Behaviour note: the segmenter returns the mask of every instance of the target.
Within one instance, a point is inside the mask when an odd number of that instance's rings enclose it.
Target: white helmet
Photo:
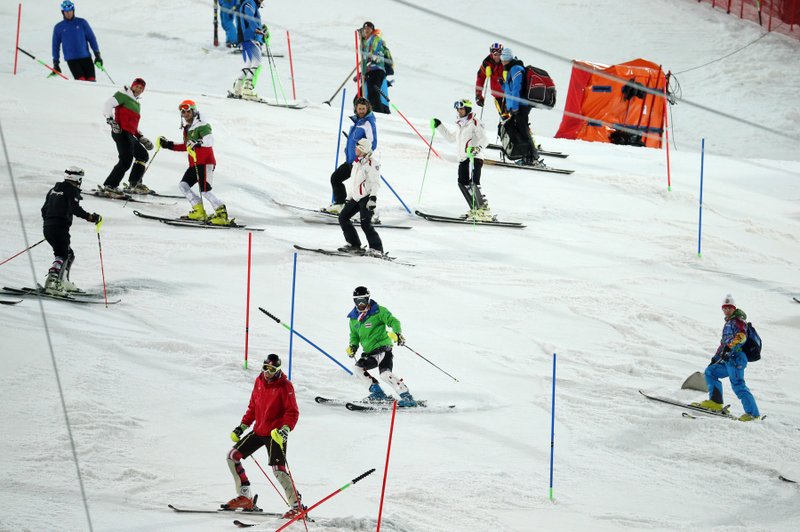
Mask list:
[[[82,183],[82,179],[84,175],[84,170],[76,166],[71,166],[64,171],[65,175],[64,180],[72,183],[79,187],[80,187]]]
[[[372,144],[368,138],[362,138],[357,142],[356,147],[361,150],[364,154],[368,156],[372,154]]]

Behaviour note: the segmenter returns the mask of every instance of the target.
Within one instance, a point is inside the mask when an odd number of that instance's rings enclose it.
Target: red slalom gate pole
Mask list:
[[[429,143],[405,116],[393,103],[389,102],[391,106],[403,119],[412,129],[429,148],[438,158],[442,158],[434,148],[433,150],[431,143]]]
[[[359,57],[358,34],[358,30],[355,30],[354,34],[355,44],[355,59],[357,86],[357,95],[359,98],[362,96],[361,79],[361,71],[359,67]]]
[[[19,50],[18,48],[19,44],[20,28],[21,24],[21,15],[22,3],[20,2],[18,6],[18,16],[16,36],[15,51],[14,64],[13,75],[16,75],[17,71],[18,58]]]
[[[245,338],[244,369],[247,369],[248,365],[249,335],[250,302],[251,272],[252,238],[252,232],[248,232],[248,247],[247,270],[246,302],[246,315]]]
[[[289,30],[286,30],[287,43],[290,65],[290,74],[292,83],[293,99],[296,100],[296,95],[295,80],[293,70],[293,63],[291,46],[290,35]]]
[[[43,239],[38,242],[10,257],[1,262],[0,261],[0,266],[6,263],[25,252],[40,244],[46,240],[44,239]]]
[[[103,284],[103,288],[105,304],[106,308],[108,308],[108,302],[107,295],[106,282],[104,274],[104,266],[100,233],[100,227],[102,224],[102,220],[96,224],[96,231],[99,249],[99,253],[100,259],[102,280]]]
[[[267,473],[256,459],[254,455],[251,455],[251,457],[258,467],[261,470],[265,477],[274,489],[283,500],[286,504],[288,508],[289,504],[284,496],[269,477]]]
[[[393,403],[393,407],[391,420],[390,429],[384,473],[379,508],[376,532],[380,532],[381,523],[383,506],[388,469],[390,456],[391,446],[397,406],[397,402],[396,399]]]
[[[292,518],[275,531],[280,532],[289,526],[294,522],[302,518],[312,510],[319,506],[328,500],[374,472],[376,470],[373,468],[362,474],[316,503]]]
[[[666,147],[666,161],[667,171],[668,187],[668,191],[671,191],[671,178],[670,159],[669,142],[668,129],[669,125],[668,118],[669,107],[669,103],[667,95],[667,83],[665,83],[664,90],[664,97],[665,103],[663,123],[664,127],[664,139]]]

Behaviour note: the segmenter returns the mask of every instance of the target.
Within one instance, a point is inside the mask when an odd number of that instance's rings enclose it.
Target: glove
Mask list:
[[[376,207],[376,203],[377,199],[376,196],[369,196],[367,203],[366,201],[366,206],[368,210],[373,211],[374,211]]]
[[[468,146],[466,150],[468,156],[472,158],[477,157],[481,152],[481,147],[479,146]]]
[[[405,344],[405,339],[402,333],[399,332],[395,334],[397,338],[396,340],[398,345],[400,346],[404,346]]]
[[[99,52],[98,52],[96,53],[95,54],[95,59],[94,64],[99,67],[102,68],[103,65],[103,61]]]
[[[483,107],[485,102],[484,98],[480,95],[476,95],[476,103],[479,107]]]
[[[89,215],[88,221],[95,224],[98,224],[102,222],[102,216],[97,213],[93,213]]]
[[[433,118],[432,120],[431,118],[430,125],[431,129],[435,129],[441,125],[441,121],[439,119],[435,118]]]
[[[289,425],[283,425],[282,429],[273,429],[271,432],[271,436],[274,441],[281,447],[285,447],[290,431]]]
[[[350,358],[354,357],[358,349],[358,345],[349,345],[346,349],[346,353]]]
[[[145,149],[149,151],[153,150],[154,146],[153,142],[151,141],[147,138],[143,136],[140,136],[138,140],[142,144]]]
[[[159,144],[164,148],[171,150],[172,150],[174,146],[174,142],[171,141],[162,136],[161,135],[158,139]]]
[[[202,146],[202,139],[197,139],[199,140],[188,140],[186,143],[187,150],[192,149],[190,150],[194,150],[199,147]]]
[[[506,121],[510,119],[510,114],[507,112],[501,114],[501,119],[502,117],[503,121]]]
[[[242,425],[238,426],[232,431],[231,436],[232,441],[237,442],[239,441],[241,436],[243,433],[248,427],[248,425],[244,424],[240,424]]]
[[[111,131],[116,134],[120,133],[121,129],[119,125],[113,118],[109,117],[108,119],[107,117],[107,122],[111,127]]]

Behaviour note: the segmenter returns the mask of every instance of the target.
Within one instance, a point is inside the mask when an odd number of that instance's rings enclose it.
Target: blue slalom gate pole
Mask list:
[[[337,146],[335,160],[335,164],[334,171],[338,168],[339,164],[338,163],[340,151],[341,137],[342,128],[343,120],[343,115],[345,106],[346,88],[342,92],[342,100],[340,112],[340,117],[338,129],[337,140]],[[334,200],[333,193],[331,202],[333,203]]]
[[[551,412],[551,435],[550,470],[550,476],[549,497],[552,502],[553,499],[553,472],[554,450],[554,422],[555,400],[556,367],[556,353],[553,353],[553,366],[552,389]]]
[[[303,335],[286,324],[281,322],[281,320],[260,306],[259,310],[295,335],[296,335],[327,357],[349,374],[352,375],[352,371],[347,368],[332,356]]]
[[[703,186],[704,172],[704,146],[705,140],[703,137],[701,140],[701,158],[700,179],[699,214],[698,237],[698,245],[697,252],[699,258],[701,255],[701,241],[702,219]]]
[[[297,254],[295,251],[293,259],[292,293],[291,300],[290,329],[290,331],[294,331],[294,321],[295,299],[296,280],[297,268]],[[289,347],[289,363],[288,378],[291,382],[293,345],[293,340],[294,334],[290,334]]]
[[[382,180],[387,186],[395,196],[409,214],[411,214],[411,210],[409,208],[406,204],[392,187],[386,179],[381,175]]]

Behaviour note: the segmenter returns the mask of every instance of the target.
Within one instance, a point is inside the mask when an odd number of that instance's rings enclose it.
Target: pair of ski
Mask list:
[[[178,513],[205,514],[218,514],[254,517],[266,517],[274,519],[282,519],[284,514],[275,512],[267,512],[257,508],[250,510],[245,510],[237,509],[233,510],[224,508],[213,509],[197,508],[189,508],[179,507],[172,504],[168,504],[169,508]],[[259,523],[246,523],[238,520],[233,520],[233,524],[241,528],[246,528],[255,526]],[[306,516],[305,520],[309,522],[316,522],[313,518]]]
[[[105,304],[105,302],[103,294],[99,294],[83,292],[74,292],[63,295],[51,294],[45,291],[41,285],[37,285],[37,288],[25,287],[21,288],[3,287],[3,294],[14,295],[20,297],[29,296],[83,304]],[[118,299],[116,300],[109,300],[108,304],[116,304],[122,301]]]
[[[314,209],[288,204],[284,204],[276,202],[280,206],[293,209],[310,212],[321,216],[318,218],[303,217],[302,220],[307,223],[331,225],[339,225],[338,220],[338,215],[330,212],[319,209]],[[388,224],[378,221],[380,222],[373,222],[373,226],[377,229],[410,229],[413,227],[406,225]]]
[[[136,198],[134,195],[126,192],[114,193],[110,193],[91,188],[87,193],[89,195],[101,198],[122,201],[126,202],[168,206],[178,204],[175,202],[167,202],[149,201]],[[182,196],[167,195],[163,195],[153,192],[150,193],[136,196],[146,196],[160,198],[166,198],[173,199],[182,198]]]
[[[281,107],[291,109],[300,110],[306,108],[309,103],[305,100],[289,100],[284,103],[281,103],[275,100],[268,100],[260,97],[254,98],[245,98],[228,91],[227,98],[248,101],[256,103],[264,104],[275,107]]]
[[[133,213],[137,216],[141,218],[156,220],[168,225],[186,227],[193,227],[211,229],[241,229],[249,231],[264,231],[264,228],[256,228],[244,225],[236,224],[233,219],[229,225],[216,225],[206,221],[189,219],[184,217],[174,218],[164,217],[146,214],[134,209]]]
[[[365,412],[384,412],[393,410],[393,401],[389,400],[380,402],[358,401],[348,401],[317,396],[314,400],[319,404],[323,404],[333,406],[345,406],[346,410]],[[400,406],[398,403],[398,410],[408,411],[422,409],[428,412],[441,411],[447,411],[454,408],[457,405],[447,405],[436,407],[428,406],[427,400],[416,400],[416,406]]]
[[[655,401],[680,407],[692,411],[690,412],[700,413],[715,417],[720,417],[734,420],[738,420],[738,417],[729,412],[730,405],[726,405],[721,411],[717,411],[665,398],[649,395],[639,389],[639,393],[648,399]],[[697,419],[697,416],[687,412],[683,412],[681,416],[691,419]],[[765,415],[760,418],[765,419]]]
[[[312,252],[328,256],[343,257],[368,257],[383,260],[397,264],[413,267],[414,264],[397,260],[397,257],[390,256],[386,253],[379,254],[377,253],[372,253],[367,250],[363,250],[359,253],[325,249],[319,248],[309,248],[298,245],[294,245],[294,248],[298,250]]]
[[[499,227],[518,228],[526,228],[524,224],[517,222],[509,222],[494,220],[487,220],[483,221],[477,220],[471,220],[464,217],[453,217],[426,213],[416,210],[414,214],[428,221],[434,222],[451,223],[469,225],[482,225]]]

